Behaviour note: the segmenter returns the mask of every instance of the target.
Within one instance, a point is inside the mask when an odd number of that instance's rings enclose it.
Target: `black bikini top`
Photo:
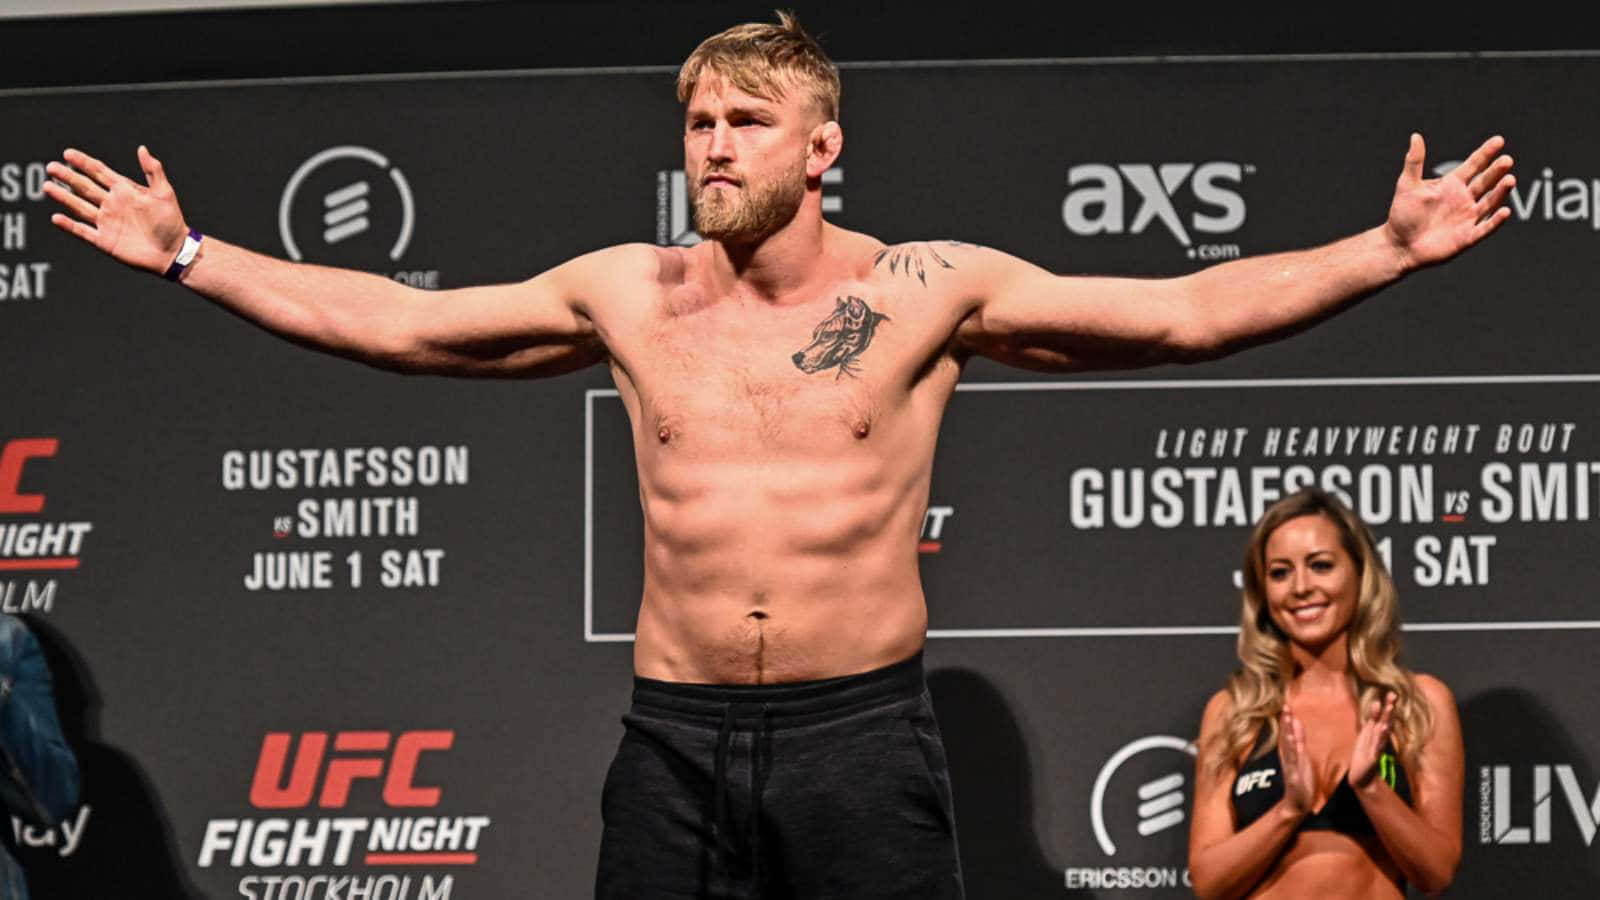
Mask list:
[[[1242,830],[1270,810],[1284,795],[1279,754],[1275,744],[1268,752],[1249,760],[1241,766],[1234,784],[1232,802],[1238,829]],[[1376,832],[1347,778],[1342,779],[1321,808],[1305,817],[1298,828],[1305,830],[1329,830],[1347,834],[1370,835]],[[1409,782],[1392,745],[1386,745],[1379,758],[1377,776],[1390,786],[1408,806],[1412,803]]]

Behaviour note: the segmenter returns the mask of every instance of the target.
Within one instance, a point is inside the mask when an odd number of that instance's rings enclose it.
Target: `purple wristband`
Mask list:
[[[176,282],[192,263],[198,251],[203,235],[191,227],[181,247],[174,260],[162,275],[168,280]]]

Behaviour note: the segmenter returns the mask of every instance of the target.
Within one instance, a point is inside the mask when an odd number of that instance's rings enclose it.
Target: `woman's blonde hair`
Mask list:
[[[1392,739],[1406,767],[1415,772],[1419,752],[1431,733],[1431,717],[1427,702],[1417,688],[1412,673],[1397,663],[1400,648],[1397,592],[1367,526],[1343,503],[1325,491],[1309,488],[1281,499],[1266,511],[1254,529],[1246,549],[1243,570],[1242,608],[1237,650],[1242,666],[1226,684],[1232,707],[1212,749],[1213,763],[1222,769],[1234,764],[1258,744],[1262,753],[1276,743],[1279,718],[1294,669],[1288,640],[1270,616],[1265,591],[1266,545],[1274,531],[1289,520],[1318,514],[1331,522],[1339,532],[1341,545],[1355,564],[1360,580],[1355,613],[1348,629],[1348,678],[1361,715],[1391,691],[1397,696],[1391,724]]]
[[[708,69],[717,73],[748,94],[771,99],[782,98],[791,87],[804,91],[823,121],[837,121],[841,83],[838,71],[814,38],[803,29],[793,14],[779,11],[777,24],[752,23],[735,26],[704,40],[690,55],[681,67],[677,82],[677,96],[680,102],[689,102],[699,79]]]

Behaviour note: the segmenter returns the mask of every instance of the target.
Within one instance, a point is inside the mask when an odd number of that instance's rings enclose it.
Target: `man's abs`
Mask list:
[[[724,596],[689,598],[646,595],[640,611],[634,657],[636,674],[657,680],[707,684],[770,684],[817,680],[878,669],[910,657],[922,647],[926,628],[926,608],[919,593],[888,598],[839,596],[820,600],[796,597]]]
[[[645,576],[635,655],[637,674],[658,680],[709,683],[773,683],[819,679],[872,670],[910,656],[923,645],[926,611],[918,572],[916,542],[926,507],[926,481],[883,460],[846,454],[826,465],[795,465],[763,460],[699,467],[695,486],[666,490],[659,470],[654,490],[645,490]]]
[[[884,285],[845,271],[827,287],[785,303],[760,303],[740,294],[718,295],[694,280],[692,271],[654,304],[638,306],[630,323],[602,323],[619,392],[631,419],[645,529],[644,584],[636,647],[637,673],[659,680],[722,683],[772,683],[847,675],[898,662],[921,648],[927,624],[915,548],[927,506],[933,453],[942,412],[959,376],[959,366],[946,351],[955,317],[919,282],[898,276]]]

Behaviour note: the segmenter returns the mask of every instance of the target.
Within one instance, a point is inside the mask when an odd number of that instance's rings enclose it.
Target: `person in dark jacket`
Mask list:
[[[49,827],[68,817],[78,803],[79,772],[75,757],[64,740],[54,703],[51,676],[37,641],[22,621],[9,615],[0,615],[0,800],[6,812],[28,824]],[[0,900],[26,900],[29,895],[21,868],[0,840]]]

